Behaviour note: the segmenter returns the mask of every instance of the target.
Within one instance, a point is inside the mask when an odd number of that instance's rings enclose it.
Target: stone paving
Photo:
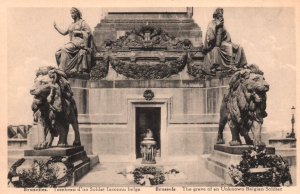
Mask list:
[[[156,164],[156,166],[162,167],[165,169],[171,169],[173,168],[179,170],[180,173],[175,175],[166,175],[166,180],[162,186],[221,186],[224,181],[215,175],[208,171],[205,167],[204,162],[198,161],[193,161],[189,162],[172,162],[160,164]],[[121,173],[127,170],[124,169],[133,169],[137,166],[140,166],[140,162],[138,161],[134,163],[122,163],[120,162],[101,163],[96,166],[84,177],[77,182],[75,186],[140,186],[134,182],[131,176],[129,179]]]

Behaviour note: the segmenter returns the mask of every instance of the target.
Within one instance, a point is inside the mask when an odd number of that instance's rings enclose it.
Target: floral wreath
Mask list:
[[[166,179],[163,171],[153,166],[142,166],[144,167],[139,167],[134,170],[133,172],[134,178],[134,182],[138,184],[143,185],[145,184],[145,181],[142,181],[146,178],[149,178],[151,185],[154,185],[163,184]]]
[[[238,165],[231,165],[229,168],[229,174],[232,179],[235,186],[282,186],[289,182],[289,184],[292,184],[292,180],[290,172],[288,163],[281,156],[275,155],[266,155],[266,146],[255,146],[245,150],[242,154],[242,159]]]
[[[73,176],[74,169],[72,163],[68,161],[69,160],[65,157],[59,156],[52,157],[46,161],[40,160],[34,160],[31,168],[27,169],[22,169],[19,171],[17,171],[17,168],[22,165],[25,161],[24,157],[20,159],[13,164],[8,174],[8,184],[13,184],[13,186],[18,188],[39,187],[50,187],[65,186],[71,183]]]

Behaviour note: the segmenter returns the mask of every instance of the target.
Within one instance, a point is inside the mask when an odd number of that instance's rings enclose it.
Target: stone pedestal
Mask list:
[[[214,149],[213,152],[210,157],[208,157],[205,164],[207,169],[221,178],[224,179],[225,183],[229,184],[233,183],[232,182],[231,178],[228,173],[228,168],[232,165],[238,165],[241,160],[241,156],[242,154],[245,150],[249,149],[249,145],[234,146],[224,145],[220,145],[216,144],[218,145],[214,145]],[[266,147],[267,154],[275,154],[275,148],[273,147]]]
[[[41,160],[45,160],[51,157],[56,156],[61,156],[66,157],[68,161],[72,163],[74,167],[73,178],[73,184],[82,177],[89,172],[90,168],[90,160],[86,153],[83,146],[77,146],[75,147],[67,147],[63,148],[59,147],[54,147],[42,150],[26,150],[24,151],[24,155],[26,160],[35,160],[33,159]]]
[[[156,140],[155,142],[153,138],[144,138],[144,139],[141,143],[141,148],[143,157],[142,164],[155,164],[156,162],[155,158],[156,152],[156,147],[155,149],[156,144]]]
[[[279,138],[277,139],[269,139],[269,143],[270,145],[275,147],[276,149],[276,153],[279,155],[288,162],[290,166],[296,165],[296,139],[294,138]]]

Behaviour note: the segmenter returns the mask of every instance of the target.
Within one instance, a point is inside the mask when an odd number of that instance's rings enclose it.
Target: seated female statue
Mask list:
[[[63,45],[55,54],[56,60],[59,67],[61,69],[68,74],[76,72],[81,73],[85,72],[89,72],[91,63],[92,41],[91,36],[91,30],[89,26],[82,18],[81,13],[78,9],[73,7],[70,12],[71,16],[74,21],[70,25],[66,31],[62,30],[57,26],[54,21],[54,27],[60,34],[65,35],[70,35],[70,41]]]

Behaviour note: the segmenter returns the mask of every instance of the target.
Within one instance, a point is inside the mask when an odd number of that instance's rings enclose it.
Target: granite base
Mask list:
[[[99,163],[99,159],[98,156],[94,156],[88,157],[85,150],[83,146],[78,146],[74,147],[54,147],[46,149],[40,150],[25,150],[24,153],[24,158],[27,160],[34,160],[38,159],[42,160],[46,160],[50,157],[57,156],[62,156],[67,158],[73,165],[74,166],[73,179],[72,185],[75,185],[77,181],[89,172],[92,167],[98,163]],[[92,165],[91,162],[90,157],[91,159],[92,157]]]

